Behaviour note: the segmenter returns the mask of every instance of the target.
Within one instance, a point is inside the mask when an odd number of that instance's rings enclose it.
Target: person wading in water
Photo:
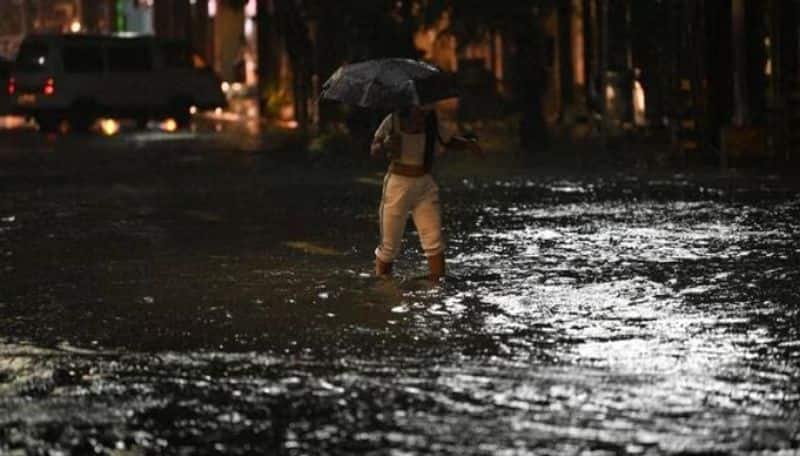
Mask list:
[[[441,139],[436,111],[414,106],[391,114],[385,118],[375,133],[371,149],[372,156],[386,155],[391,162],[384,181],[379,216],[381,242],[375,251],[376,261],[375,274],[380,277],[391,274],[393,262],[399,253],[401,241],[409,213],[412,215],[430,270],[430,280],[437,281],[445,276],[445,247],[441,226],[441,211],[438,187],[431,174],[435,155],[446,150],[469,150],[483,156],[483,151],[475,140],[455,137],[446,142]]]

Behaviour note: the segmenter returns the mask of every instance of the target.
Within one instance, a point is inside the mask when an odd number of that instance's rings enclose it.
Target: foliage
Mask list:
[[[265,108],[265,117],[273,119],[280,118],[281,114],[281,109],[292,103],[292,99],[290,95],[287,91],[278,89],[270,86],[265,92],[266,93]]]
[[[495,31],[511,35],[520,35],[525,33],[537,19],[556,6],[557,0],[417,0],[421,26],[427,26],[436,22],[444,14],[448,14],[450,18],[450,27],[447,31],[456,36],[458,42],[463,46],[473,42],[480,41],[490,32]]]
[[[419,57],[413,42],[413,33],[415,29],[409,2],[397,2],[393,0],[341,0],[334,2],[327,0],[311,0],[307,3],[310,14],[322,20],[329,19],[337,22],[338,28],[337,41],[347,48],[343,53],[348,62],[380,57]]]
[[[342,158],[346,158],[352,155],[355,148],[354,143],[350,135],[342,131],[334,131],[321,134],[312,140],[308,148],[311,159],[316,161],[321,159]]]
[[[309,120],[305,108],[309,96],[313,73],[324,79],[343,63],[382,57],[403,57],[418,58],[421,54],[414,44],[414,34],[436,22],[446,14],[450,19],[448,32],[453,34],[461,46],[483,41],[489,33],[500,33],[516,49],[522,49],[519,61],[528,62],[537,60],[528,57],[536,53],[540,34],[539,19],[556,4],[556,0],[341,0],[335,2],[328,0],[273,0],[277,30],[284,40],[293,66],[295,108],[298,120],[304,128]],[[511,71],[519,74],[520,86],[530,85],[532,78],[521,68]]]
[[[7,35],[15,35],[20,34],[24,30],[23,17],[21,13],[20,6],[15,4],[12,2],[0,1],[0,36]]]
[[[325,168],[350,169],[361,169],[375,167],[381,168],[385,163],[381,160],[375,160],[369,155],[368,145],[344,129],[333,129],[316,136],[310,143],[308,149],[308,160],[316,166]]]

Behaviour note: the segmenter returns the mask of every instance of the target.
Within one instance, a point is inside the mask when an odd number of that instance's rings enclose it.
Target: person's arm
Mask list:
[[[380,156],[384,151],[391,134],[391,114],[382,121],[382,122],[376,131],[370,149],[371,156]]]
[[[436,139],[439,145],[439,154],[443,154],[449,151],[469,151],[483,157],[485,156],[484,152],[478,143],[477,138],[470,138],[455,134],[456,131],[446,131],[449,140],[445,141],[442,136],[442,126],[446,130],[448,130],[447,126],[448,124],[443,125],[438,121],[438,116],[434,114],[435,128]]]
[[[443,143],[444,149],[448,151],[450,150],[457,151],[469,151],[482,157],[486,156],[483,150],[480,146],[476,138],[468,138],[461,136],[454,136],[448,141]]]

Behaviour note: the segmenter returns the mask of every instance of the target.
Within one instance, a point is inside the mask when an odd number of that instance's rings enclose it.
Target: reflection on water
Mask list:
[[[452,276],[442,287],[417,278],[425,272],[410,235],[399,278],[377,281],[368,274],[375,233],[369,221],[375,202],[360,189],[328,191],[316,207],[303,198],[286,201],[261,194],[210,219],[186,216],[224,207],[204,192],[187,202],[163,191],[64,197],[57,210],[25,204],[30,195],[16,194],[0,215],[2,274],[9,284],[0,294],[0,321],[6,329],[0,352],[0,449],[183,453],[197,448],[229,454],[262,453],[281,448],[287,454],[368,452],[377,449],[444,454],[603,454],[718,453],[797,449],[800,445],[800,267],[800,196],[774,183],[731,189],[681,179],[660,181],[614,180],[533,182],[521,179],[495,182],[463,181],[444,187]],[[93,224],[99,216],[114,223]]]

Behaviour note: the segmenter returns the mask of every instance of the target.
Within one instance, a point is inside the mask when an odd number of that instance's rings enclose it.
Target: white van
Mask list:
[[[185,42],[151,37],[132,37],[69,35],[34,35],[26,38],[21,45],[7,86],[14,112],[35,119],[43,131],[56,131],[66,119],[73,131],[88,130],[97,118],[105,117],[134,118],[139,125],[145,125],[149,119],[174,118],[180,127],[190,122],[190,109],[212,109],[226,105],[220,79]]]

